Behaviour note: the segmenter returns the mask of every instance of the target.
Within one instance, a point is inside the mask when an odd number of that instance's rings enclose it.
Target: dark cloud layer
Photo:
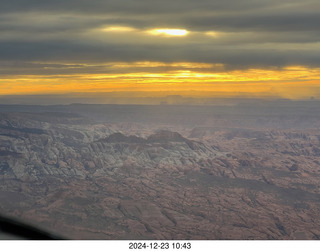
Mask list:
[[[99,63],[117,61],[158,61],[171,62],[180,61],[218,63],[226,64],[231,68],[241,68],[257,66],[262,67],[293,65],[320,66],[320,34],[319,30],[320,16],[319,12],[320,4],[318,0],[301,1],[247,0],[198,0],[165,0],[161,1],[145,0],[111,0],[107,1],[97,0],[57,0],[53,1],[43,0],[1,0],[0,5],[0,56],[1,64],[11,66],[7,74],[21,73],[26,69],[32,68],[32,72],[36,72],[34,61],[52,62],[94,62]],[[145,33],[148,29],[165,27],[186,29],[190,31],[189,35],[184,38],[155,38]],[[103,32],[101,28],[109,26],[127,26],[136,30],[125,34]],[[9,67],[3,67],[0,74],[4,74]],[[208,32],[216,32],[217,36],[210,36]],[[12,64],[19,60],[20,64]],[[94,72],[102,70],[90,69]]]
[[[194,27],[203,30],[209,29],[220,30],[234,31],[238,30],[249,31],[272,31],[276,32],[283,31],[293,31],[297,32],[308,31],[317,31],[319,26],[318,25],[320,22],[320,17],[319,12],[313,12],[309,13],[302,13],[304,14],[296,13],[291,14],[283,13],[275,14],[269,13],[268,15],[264,14],[258,15],[254,13],[238,15],[226,15],[221,17],[217,16],[211,16],[192,18],[185,21],[190,27]]]
[[[150,13],[154,14],[159,13],[183,13],[191,11],[195,11],[214,10],[218,11],[229,10],[235,10],[252,8],[257,9],[275,4],[280,5],[279,3],[273,0],[268,1],[260,0],[244,0],[240,1],[228,0],[219,1],[203,0],[196,1],[190,0],[164,0],[160,1],[150,0],[126,0],[122,1],[116,0],[57,0],[53,1],[45,0],[1,0],[1,12],[11,12],[18,11],[16,12],[35,11],[64,11],[62,12],[68,11],[86,13],[102,13],[104,14],[121,12],[122,13],[130,13],[141,14]],[[281,5],[288,3],[291,4],[295,2],[300,3],[297,1],[290,1],[282,1]]]

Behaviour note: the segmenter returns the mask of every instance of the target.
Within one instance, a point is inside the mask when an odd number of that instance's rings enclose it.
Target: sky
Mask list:
[[[181,95],[187,97],[276,97],[294,99],[320,98],[320,0],[175,0],[43,0],[0,0],[0,96],[26,95],[58,95],[80,93],[84,96],[107,93],[154,97],[164,95]]]

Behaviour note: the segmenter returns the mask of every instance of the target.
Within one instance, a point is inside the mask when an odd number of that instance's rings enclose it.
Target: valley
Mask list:
[[[235,105],[199,106],[173,106],[87,105],[77,104],[61,106],[0,106],[0,214],[21,220],[70,239],[207,239],[211,240],[226,239],[246,240],[251,239],[320,239],[320,114],[317,101],[301,102],[279,101],[260,103],[242,103]]]

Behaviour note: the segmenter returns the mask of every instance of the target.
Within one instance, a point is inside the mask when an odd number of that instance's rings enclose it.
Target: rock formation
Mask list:
[[[80,113],[2,112],[0,119],[0,213],[18,218],[69,238],[82,239],[320,239],[320,189],[319,185],[320,171],[320,134],[317,128],[304,129],[247,127],[243,121],[243,127],[223,127],[217,126],[193,127],[178,125],[143,123],[96,122]],[[220,117],[216,125],[228,118]]]

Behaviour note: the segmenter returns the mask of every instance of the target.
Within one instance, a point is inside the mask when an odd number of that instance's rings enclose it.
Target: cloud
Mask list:
[[[320,5],[319,0],[308,0],[304,1],[290,0],[279,1],[271,0],[228,0],[220,1],[206,0],[196,1],[192,0],[158,1],[142,0],[130,1],[111,0],[107,1],[95,0],[58,0],[54,1],[42,0],[2,0],[0,4],[0,56],[3,67],[0,74],[35,73],[51,72],[49,74],[62,73],[75,73],[85,69],[93,73],[106,71],[104,64],[112,62],[134,62],[139,61],[162,62],[198,62],[227,65],[225,70],[255,67],[281,67],[287,65],[295,65],[320,66],[319,48],[320,33],[318,26],[320,19],[318,12]],[[178,37],[160,36],[153,36],[146,31],[154,29],[177,29],[189,31],[187,36]],[[119,32],[112,31],[109,27],[127,27]],[[79,67],[64,67],[65,62]],[[81,67],[86,63],[97,66]],[[45,63],[51,64],[50,68],[44,68]],[[217,36],[209,36],[210,32]],[[57,64],[56,68],[51,66]]]
[[[57,12],[55,11],[90,13],[131,13],[142,14],[149,13],[153,14],[160,13],[184,13],[187,11],[202,11],[212,9],[219,11],[226,10],[235,10],[253,8],[264,6],[274,3],[276,1],[262,1],[244,0],[240,2],[232,0],[217,1],[205,0],[200,0],[196,2],[192,0],[178,0],[172,1],[168,0],[156,1],[142,0],[130,1],[106,0],[108,1],[94,0],[89,1],[85,0],[57,0],[53,1],[45,0],[40,1],[36,0],[31,0],[27,1],[21,0],[3,0],[1,3],[1,12],[13,12],[38,11]]]
[[[312,31],[318,31],[318,24],[320,21],[320,16],[318,12],[314,11],[311,11],[307,13],[264,13],[260,14],[252,13],[246,13],[237,15],[227,14],[229,15],[217,16],[211,15],[199,17],[192,18],[188,18],[185,22],[188,26],[193,27],[200,30],[207,30],[209,29],[227,31],[235,31],[239,30],[246,31],[268,31],[279,32],[286,31],[284,32],[293,31],[297,32]]]

